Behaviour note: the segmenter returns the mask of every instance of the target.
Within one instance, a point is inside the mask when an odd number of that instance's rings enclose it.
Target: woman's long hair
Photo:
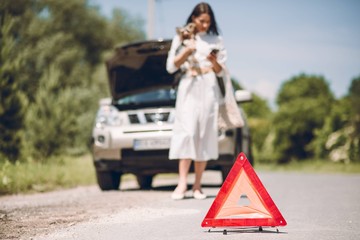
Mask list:
[[[219,35],[217,24],[216,22],[214,13],[211,7],[208,3],[202,2],[195,6],[192,12],[188,18],[186,24],[191,23],[192,21],[192,17],[197,17],[204,13],[209,15],[210,16],[210,20],[211,22],[208,30],[207,33],[211,33],[217,35]]]

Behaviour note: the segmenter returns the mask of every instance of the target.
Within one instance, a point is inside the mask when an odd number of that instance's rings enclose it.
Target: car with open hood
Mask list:
[[[174,120],[176,96],[176,89],[173,85],[175,74],[169,74],[166,70],[166,63],[167,55],[171,45],[171,40],[160,40],[156,41],[146,41],[129,44],[116,48],[111,58],[106,61],[107,71],[111,96],[100,100],[92,135],[92,147],[93,159],[99,187],[103,190],[119,189],[122,174],[130,173],[135,175],[140,188],[146,189],[151,187],[153,177],[159,173],[178,173],[178,161],[168,159],[168,155]],[[207,170],[220,170],[224,180],[238,154],[243,151],[252,161],[250,132],[246,122],[245,115],[241,108],[240,104],[251,100],[251,94],[243,90],[239,90],[234,93],[245,122],[245,126],[237,129],[219,130],[218,140],[219,148],[219,159],[209,160]]]

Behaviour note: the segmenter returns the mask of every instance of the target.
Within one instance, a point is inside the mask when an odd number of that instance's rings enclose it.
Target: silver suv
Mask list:
[[[117,48],[113,56],[106,63],[110,88],[112,97],[99,100],[99,108],[92,134],[93,150],[93,159],[99,186],[102,190],[109,190],[118,189],[122,174],[131,173],[135,175],[140,188],[145,189],[151,188],[152,180],[155,175],[161,173],[178,173],[178,161],[169,161],[168,154],[174,119],[174,110],[176,98],[176,89],[173,85],[174,75],[168,74],[165,67],[167,55],[171,44],[170,40],[160,40],[158,41],[148,41],[130,44]],[[222,172],[223,179],[225,179],[239,152],[243,152],[253,161],[251,151],[250,132],[245,120],[245,126],[241,128],[223,131],[219,129],[219,160],[209,160],[207,170],[218,170]],[[234,96],[239,103],[251,101],[251,94],[243,90],[237,90]],[[244,120],[245,116],[240,107]]]

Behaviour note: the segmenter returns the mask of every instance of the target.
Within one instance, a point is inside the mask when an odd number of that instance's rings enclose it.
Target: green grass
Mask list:
[[[0,194],[13,194],[17,193],[40,192],[48,191],[56,189],[74,187],[80,185],[88,185],[96,183],[95,171],[93,165],[90,154],[80,157],[59,157],[50,159],[45,165],[44,163],[32,162],[20,163],[12,164],[8,162],[0,163]]]
[[[96,183],[95,169],[92,162],[91,155],[85,155],[80,157],[55,157],[48,160],[47,163],[29,162],[12,164],[8,162],[0,163],[0,195],[22,193],[43,192],[57,189],[74,187],[82,185],[91,185]],[[322,160],[307,160],[305,161],[294,161],[287,164],[280,165],[267,163],[255,162],[255,171],[275,171],[325,173],[360,174],[360,163],[352,163],[348,164],[331,162]],[[135,179],[134,175],[128,174],[124,174],[122,181]]]
[[[356,174],[360,173],[360,163],[350,163],[346,164],[342,162],[333,162],[325,160],[316,160],[310,159],[312,160],[297,161],[293,161],[289,163],[285,164],[281,164],[261,163],[255,162],[255,170],[268,171],[293,171],[298,172],[319,173],[331,173],[352,174]]]

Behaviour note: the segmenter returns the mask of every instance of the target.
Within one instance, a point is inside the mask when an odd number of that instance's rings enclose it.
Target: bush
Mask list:
[[[317,157],[324,158],[328,158],[333,161],[340,161],[348,163],[351,162],[356,162],[360,161],[360,132],[358,127],[360,122],[360,110],[359,106],[360,96],[360,78],[355,78],[352,82],[348,96],[342,98],[334,103],[330,112],[326,117],[324,126],[316,131],[316,137],[312,143],[312,147],[315,151]],[[358,83],[359,87],[356,86]]]
[[[278,158],[279,162],[287,162],[294,158],[297,159],[305,159],[313,156],[314,152],[311,147],[311,143],[314,139],[316,130],[322,128],[326,117],[330,111],[334,100],[333,94],[331,93],[326,81],[323,77],[301,74],[292,78],[284,83],[281,88],[277,98],[277,102],[279,106],[279,110],[275,115],[273,122],[276,135],[274,142],[278,153]]]

